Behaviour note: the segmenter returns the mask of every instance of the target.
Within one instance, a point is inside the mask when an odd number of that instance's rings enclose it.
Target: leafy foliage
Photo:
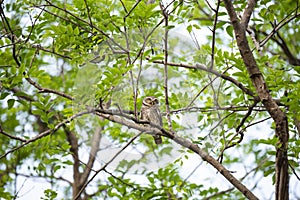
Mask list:
[[[73,0],[69,1],[29,0],[1,1],[0,76],[0,141],[1,145],[0,184],[0,197],[7,199],[22,197],[24,184],[19,186],[19,180],[40,178],[52,187],[43,192],[43,199],[69,198],[154,199],[230,199],[244,198],[233,184],[217,185],[218,174],[206,178],[206,171],[213,168],[209,165],[195,163],[191,146],[185,148],[175,143],[177,137],[164,134],[162,146],[155,146],[151,136],[146,133],[139,134],[146,126],[138,119],[143,97],[150,96],[158,97],[163,115],[164,129],[200,147],[233,173],[248,189],[262,199],[279,191],[264,191],[262,180],[272,180],[276,185],[276,155],[284,146],[277,132],[278,128],[263,100],[258,98],[257,88],[249,71],[236,39],[237,35],[231,22],[224,1],[168,1],[154,2],[126,0],[114,1]],[[300,192],[294,190],[299,183],[299,134],[300,130],[299,99],[300,88],[299,83],[300,62],[299,53],[299,2],[290,0],[278,1],[264,0],[257,2],[247,27],[247,39],[259,70],[264,78],[266,90],[287,117],[289,138],[287,150],[290,177],[290,196],[295,199]],[[233,1],[234,10],[242,17],[248,1]]]

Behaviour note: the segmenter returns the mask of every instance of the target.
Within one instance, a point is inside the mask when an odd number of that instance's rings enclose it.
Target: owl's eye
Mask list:
[[[151,104],[151,102],[152,102],[150,98],[146,98],[148,99],[145,99],[145,102],[149,104]]]
[[[153,104],[159,104],[159,103],[158,99],[155,98],[153,102]]]

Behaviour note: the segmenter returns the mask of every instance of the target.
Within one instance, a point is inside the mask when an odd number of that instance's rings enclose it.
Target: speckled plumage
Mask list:
[[[144,120],[145,120],[157,125],[162,126],[162,118],[159,107],[159,102],[157,98],[152,96],[150,96],[144,98],[141,110],[141,119]],[[160,144],[162,143],[162,139],[160,135],[153,135],[154,139],[156,144]]]

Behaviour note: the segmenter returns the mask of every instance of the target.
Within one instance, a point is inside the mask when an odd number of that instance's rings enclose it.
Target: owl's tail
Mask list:
[[[154,135],[153,137],[156,144],[161,144],[162,142],[162,137],[159,135]]]

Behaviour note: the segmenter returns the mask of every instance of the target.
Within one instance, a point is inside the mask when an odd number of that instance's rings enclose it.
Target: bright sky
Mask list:
[[[190,175],[191,171],[198,165],[201,164],[189,179],[189,181],[205,185],[207,189],[210,186],[214,187],[218,186],[222,189],[227,189],[232,187],[230,183],[219,173],[211,166],[202,160],[198,155],[190,154],[188,158],[180,169],[181,176],[185,178]],[[18,194],[20,200],[26,200],[39,199],[39,197],[44,197],[44,189],[50,189],[50,184],[45,182],[39,178],[30,178],[18,176],[17,182]],[[269,137],[271,132],[269,122],[265,122],[256,127],[249,128],[242,143],[245,143],[249,141],[253,138],[265,139]],[[274,192],[274,186],[270,183],[272,182],[271,178],[263,178],[258,182],[258,187],[253,192],[261,199],[273,199],[272,193]],[[238,178],[242,177],[245,173],[245,167],[250,170],[251,166],[243,166],[243,159],[247,159],[246,163],[254,160],[248,157],[244,157],[243,152],[241,152],[235,148],[232,148],[225,152],[229,155],[240,157],[242,163],[230,167],[229,170],[237,172],[233,174]],[[148,159],[154,161],[142,166],[137,166],[137,168],[146,167],[150,170],[157,170],[159,166],[163,166],[170,162],[172,162],[183,154],[176,152],[169,157],[162,158],[162,162],[158,162],[152,154]],[[124,159],[130,160],[136,158],[139,154],[135,153],[133,148],[131,146],[112,163],[108,169],[112,173],[117,164]],[[96,164],[94,168],[98,169],[104,161],[108,161],[114,153],[118,152],[119,148],[113,147],[101,152]],[[194,45],[191,37],[183,26],[174,29],[173,36],[177,35],[181,38],[183,43],[189,42],[187,43]],[[200,44],[204,44],[206,41],[204,36],[209,34],[208,30],[196,30],[194,35],[201,36],[197,39]],[[62,176],[72,181],[72,172],[69,168],[60,171]],[[142,184],[146,182],[145,177],[130,174],[129,177]],[[251,187],[257,182],[251,182],[251,178],[245,183],[247,187]],[[82,152],[82,161],[86,160],[88,155],[84,152]],[[291,179],[291,185],[300,185],[295,183],[296,179]],[[29,171],[24,168],[19,171],[26,173]],[[103,140],[102,146],[110,142]],[[106,176],[102,172],[99,176]],[[60,193],[58,199],[62,197]],[[144,151],[141,147],[139,150]],[[188,118],[184,120],[190,121]],[[195,133],[194,130],[190,133]],[[264,148],[261,145],[259,148]],[[177,144],[173,144],[175,147]],[[179,147],[175,149],[181,149]],[[293,187],[291,190],[295,190]],[[300,191],[298,193],[300,197]]]

